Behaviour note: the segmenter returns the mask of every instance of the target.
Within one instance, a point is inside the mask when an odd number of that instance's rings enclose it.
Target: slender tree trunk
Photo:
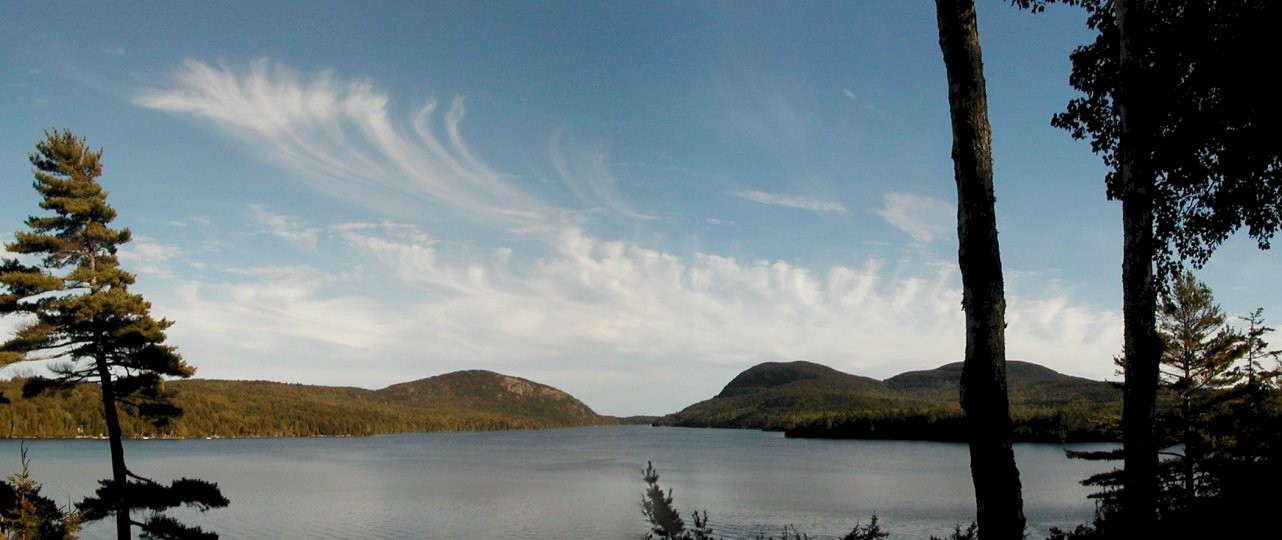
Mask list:
[[[1004,289],[996,225],[991,152],[991,135],[974,0],[936,0],[940,40],[949,86],[949,99],[954,143],[952,151],[958,195],[959,261],[963,285],[963,305],[966,316],[966,349],[961,381],[961,404],[967,416],[972,477],[975,486],[978,527],[985,539],[1022,539],[1025,527],[1020,480],[1012,448],[1004,343]]]
[[[112,376],[103,344],[106,338],[99,332],[95,337],[97,341],[95,360],[99,378],[104,418],[107,427],[112,468],[112,479],[116,488],[112,491],[112,505],[115,510],[118,540],[131,540],[131,525],[126,492],[128,475],[124,457],[122,431],[120,425]],[[89,240],[84,239],[88,262],[90,294],[99,294],[102,289],[98,282],[96,269],[97,249]]]
[[[1121,517],[1123,537],[1142,537],[1155,530],[1158,493],[1158,448],[1154,429],[1157,386],[1163,345],[1156,331],[1157,292],[1154,269],[1156,247],[1153,228],[1154,214],[1155,179],[1148,152],[1150,126],[1144,106],[1145,92],[1142,62],[1136,59],[1144,56],[1143,17],[1147,11],[1147,0],[1113,0],[1120,32],[1119,61],[1120,80],[1116,99],[1121,125],[1119,140],[1124,244],[1122,270],[1125,363],[1123,416],[1122,420],[1124,464]]]
[[[115,510],[118,540],[131,540],[131,520],[126,496],[127,470],[124,458],[122,435],[114,394],[112,376],[105,360],[98,360],[98,366],[105,422],[107,426],[112,466],[112,477],[115,487],[112,504]]]
[[[1202,456],[1193,454],[1195,443],[1195,432],[1191,423],[1192,406],[1190,398],[1186,395],[1183,399],[1182,409],[1184,427],[1182,441],[1184,448],[1182,463],[1184,478],[1184,504],[1191,504],[1196,497],[1195,466]]]

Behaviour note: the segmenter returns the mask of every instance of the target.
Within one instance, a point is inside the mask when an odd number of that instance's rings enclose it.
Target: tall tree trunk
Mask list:
[[[1155,179],[1149,149],[1152,126],[1144,106],[1145,96],[1143,18],[1147,11],[1147,0],[1113,0],[1119,31],[1119,84],[1116,99],[1121,126],[1119,141],[1124,244],[1122,270],[1125,364],[1123,416],[1122,420],[1124,465],[1121,516],[1123,537],[1143,537],[1155,529],[1158,493],[1158,451],[1155,430],[1156,393],[1163,345],[1156,331],[1157,292],[1154,269],[1156,249],[1153,227],[1154,213]]]
[[[959,261],[963,286],[963,305],[966,316],[966,349],[961,381],[961,403],[967,418],[972,477],[975,486],[978,528],[985,539],[1022,539],[1025,527],[1020,480],[1012,448],[1004,343],[1004,289],[995,217],[990,127],[974,0],[936,0],[940,43],[948,79],[953,138],[952,152],[958,196]]]
[[[105,360],[98,360],[98,367],[101,389],[104,417],[108,432],[112,469],[112,478],[115,488],[112,493],[112,505],[115,510],[118,540],[131,540],[131,522],[126,494],[127,488],[127,469],[125,464],[121,428],[114,395],[114,388],[111,373]]]

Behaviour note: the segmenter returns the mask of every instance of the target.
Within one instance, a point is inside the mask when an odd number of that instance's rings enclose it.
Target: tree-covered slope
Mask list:
[[[809,362],[798,361],[783,363],[770,362],[757,365],[739,374],[716,396],[659,419],[655,424],[694,427],[720,427],[782,429],[838,412],[917,406],[915,400],[891,392],[883,382],[838,371],[829,367]]]
[[[1114,403],[1120,403],[1121,395],[1119,390],[1109,383],[1061,374],[1051,369],[1034,363],[1012,360],[1007,362],[1008,389],[1012,406],[1017,409],[1038,409],[1047,408],[1108,406]],[[960,388],[961,362],[944,365],[931,370],[910,371],[886,379],[885,383],[888,388],[904,394],[936,402],[957,401]]]
[[[560,390],[524,379],[481,370],[455,372],[411,382],[398,384],[373,392],[376,397],[409,409],[425,411],[438,411],[463,410],[505,418],[509,418],[537,427],[549,427],[565,425],[589,425],[602,423],[601,417],[580,401]]]
[[[578,400],[554,388],[523,379],[485,371],[468,371],[447,374],[375,390],[256,381],[194,380],[168,381],[167,389],[177,392],[174,400],[186,413],[161,432],[134,418],[123,418],[125,435],[132,437],[149,436],[195,437],[312,436],[354,436],[393,433],[468,430],[527,429],[612,424],[614,419],[598,415]],[[11,404],[0,405],[0,436],[37,438],[96,437],[106,433],[94,387],[85,384],[64,394],[25,399],[15,397],[21,395],[21,380],[0,383],[5,395],[14,397]]]
[[[953,439],[961,431],[962,414],[958,402],[961,363],[947,364],[933,370],[911,371],[881,381],[845,373],[811,362],[764,363],[740,373],[716,396],[658,420],[655,425],[752,428],[789,430],[792,435]],[[1007,367],[1012,407],[1021,439],[1107,438],[1106,428],[1120,409],[1120,391],[1109,383],[1064,375],[1034,363],[1010,361]]]

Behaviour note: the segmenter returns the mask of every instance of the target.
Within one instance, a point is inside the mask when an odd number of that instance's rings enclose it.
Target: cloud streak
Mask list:
[[[875,212],[893,226],[912,237],[916,242],[929,243],[947,236],[953,229],[956,218],[956,208],[941,200],[921,195],[909,193],[886,193],[883,198],[883,206]]]
[[[476,156],[462,135],[463,101],[456,98],[441,116],[431,101],[403,122],[390,118],[387,97],[368,81],[343,81],[328,72],[306,78],[278,64],[257,60],[244,71],[188,60],[171,88],[150,90],[136,100],[140,105],[209,121],[322,191],[379,210],[399,206],[411,215],[442,215],[480,228],[499,224],[511,233],[488,245],[445,242],[454,225],[431,220],[342,223],[314,222],[263,206],[251,207],[251,235],[219,238],[219,252],[181,254],[194,265],[202,255],[225,261],[187,280],[158,273],[168,288],[150,296],[159,315],[179,321],[170,334],[207,377],[256,378],[375,387],[459,369],[492,369],[552,384],[611,414],[668,413],[713,394],[738,371],[763,361],[812,360],[854,373],[883,377],[906,370],[928,368],[959,359],[964,342],[955,263],[940,261],[870,259],[822,268],[764,258],[740,259],[705,251],[677,252],[629,240],[605,239],[531,195]],[[1013,295],[1008,307],[1010,355],[1078,374],[1106,376],[1121,333],[1116,315],[1079,307],[1066,292],[1038,290],[1034,302]],[[626,204],[603,153],[582,151],[558,138],[552,141],[550,159],[567,188],[590,206],[632,219],[646,217]],[[877,213],[921,243],[941,238],[951,219],[942,200],[892,192]],[[761,204],[819,212],[847,212],[841,202],[791,194],[741,190],[729,194]],[[235,267],[236,249],[276,240],[271,265]],[[157,247],[137,250],[137,256],[161,263],[178,256]],[[665,389],[657,402],[635,394],[643,385]],[[1097,373],[1076,366],[1085,360],[1103,366]]]
[[[835,212],[846,212],[845,206],[838,202],[812,197],[756,191],[738,191],[730,194],[734,196],[750,200],[761,204],[816,211]]]
[[[377,210],[398,209],[407,212],[426,205],[455,217],[480,222],[494,221],[511,224],[525,224],[545,220],[546,206],[514,185],[509,177],[494,171],[477,158],[463,139],[460,126],[466,110],[462,98],[452,99],[438,124],[438,103],[429,100],[405,121],[394,121],[388,109],[389,98],[368,80],[341,80],[329,71],[306,78],[284,65],[265,60],[254,61],[242,72],[226,65],[187,60],[169,88],[148,89],[134,100],[141,106],[203,119],[239,138],[275,164],[294,170],[305,182],[340,199],[351,200]]]
[[[620,194],[618,190],[618,182],[609,164],[607,155],[603,152],[594,150],[578,150],[576,145],[563,129],[553,137],[550,144],[550,155],[555,169],[562,180],[575,196],[595,209],[600,209],[625,218],[637,220],[655,219],[654,217],[642,214],[633,209]]]

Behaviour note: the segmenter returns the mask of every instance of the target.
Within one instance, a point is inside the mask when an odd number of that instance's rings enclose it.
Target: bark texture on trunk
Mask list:
[[[1118,141],[1120,154],[1119,181],[1121,186],[1124,242],[1122,268],[1125,366],[1123,416],[1122,420],[1124,459],[1121,520],[1123,537],[1141,537],[1155,528],[1158,493],[1158,449],[1154,430],[1157,386],[1163,345],[1156,329],[1157,292],[1154,269],[1156,247],[1153,227],[1155,179],[1149,156],[1147,134],[1152,132],[1144,105],[1144,16],[1148,10],[1145,0],[1113,0],[1119,31],[1119,82],[1116,100],[1121,128]]]
[[[127,472],[124,456],[121,427],[114,396],[114,388],[111,374],[105,360],[98,360],[98,369],[102,398],[104,417],[108,432],[112,470],[112,479],[116,487],[113,497],[118,540],[131,540],[131,520],[126,496]]]
[[[936,0],[940,40],[949,86],[949,99],[953,136],[953,156],[958,197],[959,261],[963,286],[963,305],[966,316],[966,347],[961,382],[961,404],[967,417],[972,478],[975,487],[978,529],[985,539],[1023,539],[1025,524],[1021,487],[1011,443],[1012,425],[1009,412],[1004,344],[1004,288],[996,226],[991,149],[991,135],[974,0]]]

